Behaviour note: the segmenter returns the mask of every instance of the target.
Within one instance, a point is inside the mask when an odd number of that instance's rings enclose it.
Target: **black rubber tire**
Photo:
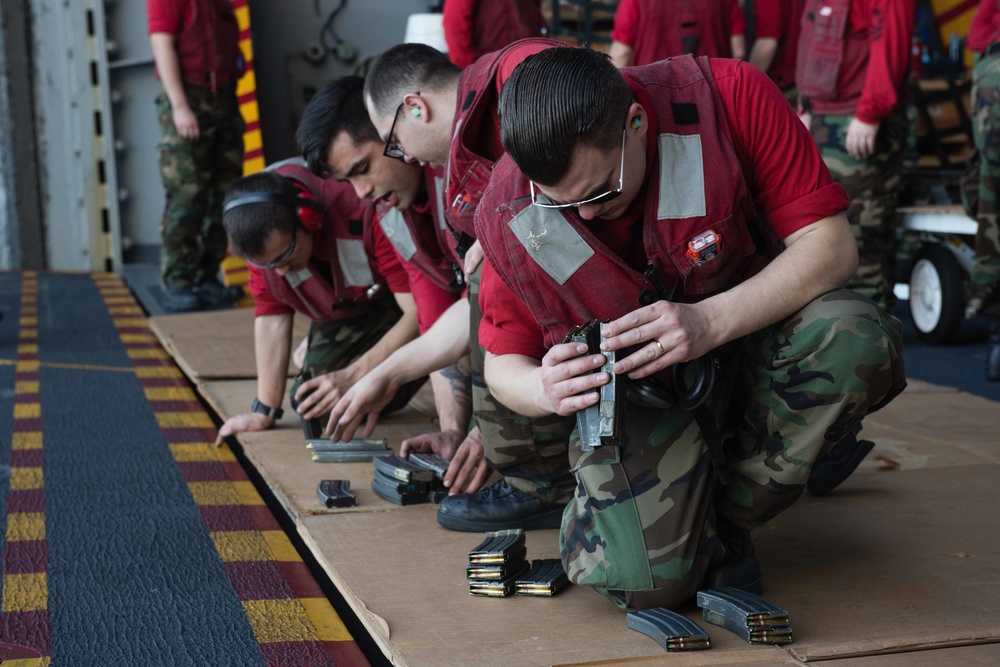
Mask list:
[[[916,254],[910,276],[910,289],[909,308],[918,338],[929,344],[943,344],[953,340],[959,329],[964,315],[964,282],[967,276],[951,252],[938,244],[927,244]]]

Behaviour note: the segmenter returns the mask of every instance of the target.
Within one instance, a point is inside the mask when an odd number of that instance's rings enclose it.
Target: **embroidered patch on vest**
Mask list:
[[[475,99],[476,95],[476,90],[470,90],[467,94],[463,102],[462,107],[462,112],[467,111]]]
[[[512,231],[538,265],[560,285],[564,284],[590,257],[594,255],[594,251],[562,215],[554,210],[529,205],[514,217],[508,224]]]
[[[679,219],[705,216],[707,212],[705,192],[703,155],[700,135],[681,135],[665,133],[658,136],[660,161],[659,192],[657,219]]]
[[[391,208],[379,221],[380,226],[390,242],[405,261],[410,261],[416,251],[416,246],[402,213],[397,208]]]
[[[696,125],[700,123],[697,105],[693,103],[672,103],[672,111],[674,123],[679,126]]]
[[[369,286],[375,283],[362,240],[350,239],[337,239],[337,249],[340,268],[346,285],[352,287]]]

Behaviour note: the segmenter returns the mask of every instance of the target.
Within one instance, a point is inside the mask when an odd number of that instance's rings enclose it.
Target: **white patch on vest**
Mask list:
[[[303,269],[296,271],[288,271],[284,277],[286,281],[291,287],[292,289],[296,289],[305,281],[312,277],[312,275],[308,267],[304,267]]]
[[[350,287],[369,286],[373,284],[374,280],[365,250],[363,241],[359,239],[337,239],[338,258],[342,274],[345,280],[345,284]]]
[[[595,252],[566,219],[557,211],[529,205],[516,215],[508,224],[512,231],[535,262],[560,285],[564,284]]]
[[[405,261],[410,261],[416,251],[416,246],[403,215],[398,209],[392,208],[378,222],[388,239]]]
[[[436,202],[438,215],[438,227],[443,230],[446,226],[444,211],[445,211],[443,198],[444,194],[444,179],[441,177],[434,177],[433,180],[434,194]]]
[[[833,12],[833,8],[828,6],[824,6],[819,9],[820,16],[826,17],[830,16]]]
[[[659,195],[657,214],[657,219],[679,219],[705,216],[707,212],[705,192],[703,155],[700,135],[680,135],[664,133],[659,135],[658,139],[660,160]]]

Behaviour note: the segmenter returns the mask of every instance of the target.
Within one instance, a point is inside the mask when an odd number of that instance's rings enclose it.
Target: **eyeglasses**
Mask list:
[[[572,203],[557,204],[549,203],[544,203],[537,200],[535,185],[532,181],[529,181],[531,200],[532,205],[543,208],[554,209],[562,209],[578,207],[583,205],[603,203],[612,200],[621,195],[623,189],[624,159],[624,152],[627,128],[627,125],[623,130],[621,153],[621,159],[619,173],[619,183],[617,188],[596,196]]]
[[[298,222],[293,228],[292,240],[290,246],[279,257],[272,261],[267,263],[260,263],[251,259],[245,258],[248,264],[260,269],[275,269],[288,261],[296,251],[298,230]]]
[[[404,107],[405,102],[401,102],[397,108],[385,144],[383,152],[383,156],[405,161],[406,157],[405,151],[396,143],[393,141],[395,126],[398,120],[400,110]]]

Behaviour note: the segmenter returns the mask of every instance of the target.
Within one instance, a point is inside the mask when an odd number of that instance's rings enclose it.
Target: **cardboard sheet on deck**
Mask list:
[[[297,520],[306,515],[336,512],[385,511],[402,508],[375,495],[371,488],[373,469],[371,462],[345,463],[319,463],[312,461],[298,418],[289,409],[275,428],[268,431],[240,434],[238,438],[245,454],[259,472],[278,499]],[[437,430],[432,396],[429,384],[425,384],[407,406],[398,412],[381,419],[372,437],[385,437],[397,453],[403,440],[414,435]],[[256,391],[256,382],[251,380],[206,382],[198,388],[216,412],[223,418],[246,411]],[[315,490],[322,479],[347,479],[358,499],[356,508],[328,509],[320,505]]]
[[[904,393],[886,407],[865,419],[860,437],[874,441],[876,446],[859,468],[858,473],[882,473],[904,470],[1000,462],[1000,449],[997,445],[997,426],[1000,422],[1000,403],[945,387],[912,380]]]
[[[1000,464],[984,464],[858,476],[826,498],[805,498],[754,535],[765,576],[765,595],[789,610],[796,643],[785,648],[751,647],[723,629],[703,623],[712,636],[713,650],[668,657],[673,665],[748,664],[780,665],[791,659],[814,661],[1000,641],[1000,539],[995,512]],[[433,507],[417,506],[394,512],[305,517],[298,529],[335,582],[392,659],[402,665],[464,665],[621,664],[644,655],[665,659],[661,649],[650,639],[626,628],[623,614],[596,593],[576,586],[552,599],[489,599],[469,597],[464,572],[468,552],[481,538],[480,534],[448,532],[437,527]],[[555,530],[528,533],[528,558],[554,557],[558,549]]]
[[[190,379],[195,383],[207,380],[256,378],[256,364],[254,352],[254,317],[252,308],[236,308],[227,310],[158,316],[149,319],[150,326],[164,347]],[[295,317],[293,336],[293,350],[308,333],[310,323],[305,317]],[[297,370],[290,361],[288,375],[293,376]]]

